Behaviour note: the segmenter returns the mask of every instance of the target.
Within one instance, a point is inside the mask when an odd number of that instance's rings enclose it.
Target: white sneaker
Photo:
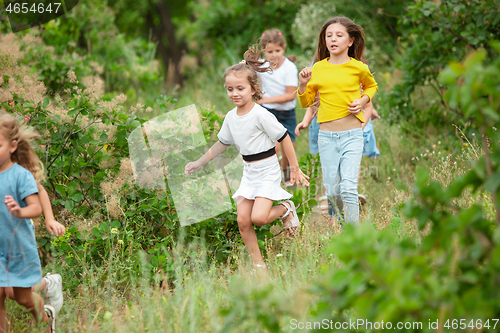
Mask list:
[[[48,304],[53,306],[55,310],[55,315],[57,315],[61,309],[63,304],[62,280],[62,278],[59,274],[55,274],[47,273],[47,275],[43,278],[46,282],[46,286],[43,292],[42,292],[46,298]]]
[[[44,309],[49,319],[49,323],[51,330],[52,333],[56,332],[55,331],[55,326],[56,316],[54,307],[50,305],[44,305]]]

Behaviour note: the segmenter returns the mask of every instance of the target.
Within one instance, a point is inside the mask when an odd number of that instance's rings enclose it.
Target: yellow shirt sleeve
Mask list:
[[[361,82],[363,86],[363,95],[367,95],[370,99],[370,101],[371,101],[373,97],[378,90],[378,86],[373,76],[369,70],[368,66],[365,65],[363,71],[361,75]]]
[[[301,95],[300,93],[299,95],[299,89],[297,89],[297,94],[299,102],[301,106],[301,107],[306,108],[313,104],[315,99],[316,93],[316,92],[310,83],[312,82],[310,80],[307,85],[306,91]]]

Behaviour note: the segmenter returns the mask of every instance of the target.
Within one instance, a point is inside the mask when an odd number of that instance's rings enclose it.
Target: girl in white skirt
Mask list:
[[[275,141],[280,142],[291,166],[291,172],[290,179],[292,184],[296,181],[300,189],[302,184],[309,186],[308,177],[300,170],[291,140],[287,134],[286,128],[278,122],[275,116],[253,101],[261,100],[262,95],[256,71],[262,72],[268,69],[259,67],[264,63],[258,60],[261,53],[255,45],[245,53],[243,61],[228,68],[224,74],[225,86],[229,99],[237,106],[227,113],[218,136],[219,140],[197,161],[188,163],[185,168],[185,174],[191,174],[220,154],[231,144],[235,144],[237,149],[242,155],[244,162],[244,170],[240,186],[233,196],[237,203],[237,220],[241,236],[254,264],[258,267],[265,267],[259,248],[256,235],[252,223],[261,226],[271,223],[278,218],[283,221],[283,228],[288,235],[293,235],[298,229],[300,223],[297,216],[294,203],[289,199],[293,196],[281,188],[281,172],[275,148]],[[278,206],[273,206],[274,200],[283,200]]]

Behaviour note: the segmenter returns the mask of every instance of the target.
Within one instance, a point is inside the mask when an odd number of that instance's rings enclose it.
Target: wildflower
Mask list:
[[[468,147],[468,143],[465,143],[465,146]]]
[[[118,244],[123,245],[124,243],[124,241],[120,239],[119,241],[118,239]]]
[[[112,228],[111,231],[111,233],[117,234],[118,233],[118,229],[116,228]]]
[[[282,254],[277,254],[276,257],[282,257],[284,255]]]
[[[71,82],[69,83],[76,83],[78,82],[77,79],[75,72],[72,70],[68,70],[67,76],[69,81]]]
[[[44,145],[39,145],[40,147],[45,149],[47,147]]]
[[[26,117],[22,120],[25,121],[29,121],[29,117]]]

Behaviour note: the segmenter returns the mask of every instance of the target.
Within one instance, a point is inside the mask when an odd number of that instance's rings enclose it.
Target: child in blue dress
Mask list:
[[[48,322],[50,327],[46,331],[51,332],[55,327],[55,310],[52,305],[44,305],[43,298],[32,291],[32,287],[38,284],[41,280],[41,266],[39,258],[33,225],[29,219],[41,216],[42,211],[38,197],[38,191],[37,184],[31,172],[19,165],[16,161],[21,161],[25,164],[36,165],[41,163],[29,142],[30,133],[26,128],[22,128],[14,117],[3,112],[0,116],[0,185],[0,198],[4,199],[4,203],[0,203],[0,247],[0,331],[6,332],[6,312],[5,307],[6,289],[12,286],[13,299],[19,304],[29,310],[37,322]]]

